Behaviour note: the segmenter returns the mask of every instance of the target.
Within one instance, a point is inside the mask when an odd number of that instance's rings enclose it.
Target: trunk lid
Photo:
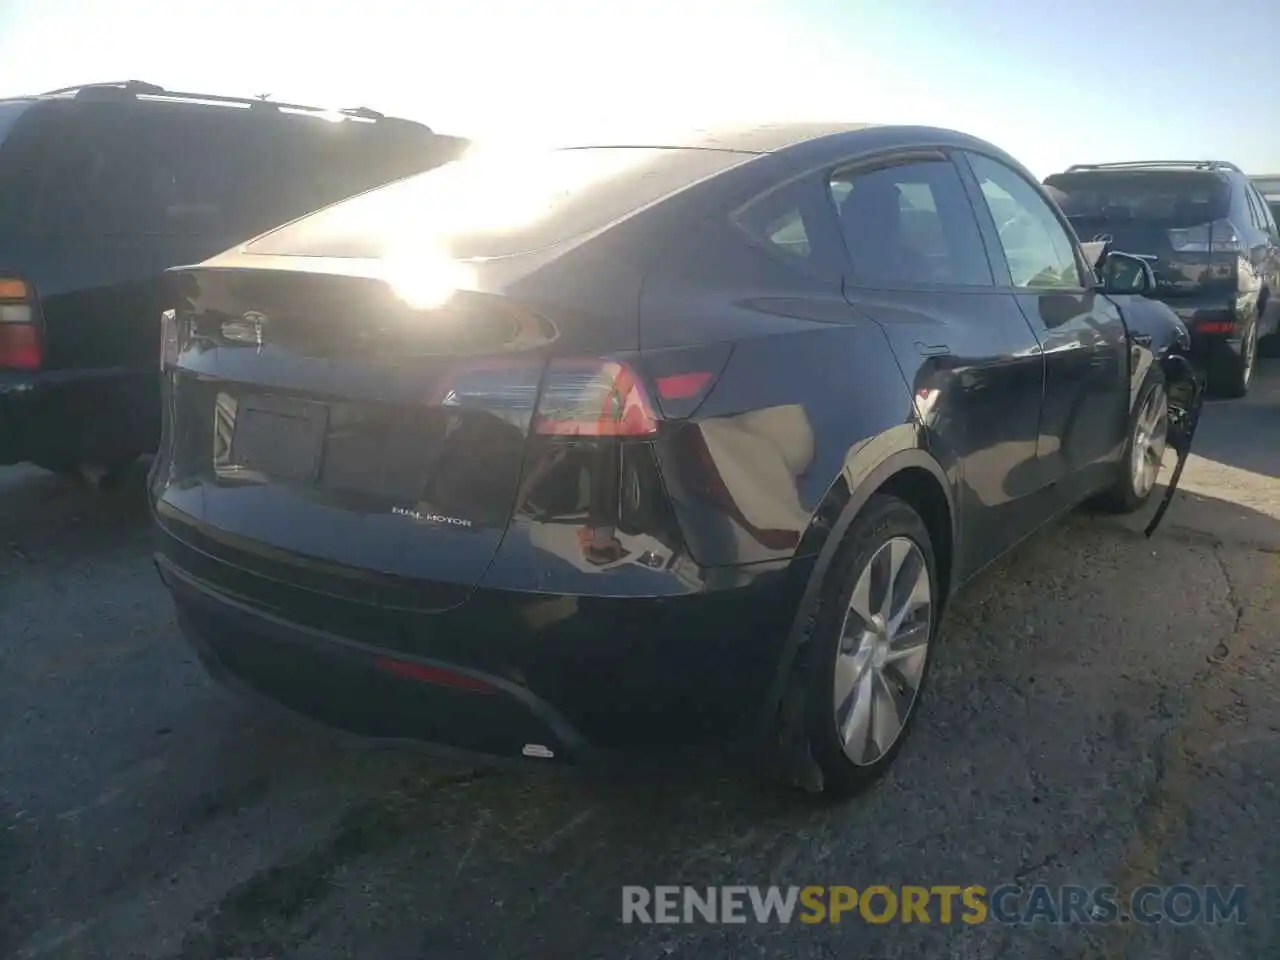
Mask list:
[[[1222,222],[1229,211],[1229,188],[1216,174],[1200,171],[1084,171],[1051,176],[1046,180],[1082,242],[1109,239],[1113,249],[1147,258],[1156,276],[1156,297],[1167,299],[1204,296],[1235,289],[1237,253],[1214,248],[1228,233]]]
[[[385,283],[369,278],[298,271],[199,271],[175,278],[187,284],[191,309],[179,322],[180,356],[168,385],[168,420],[176,426],[165,439],[163,503],[224,535],[395,577],[473,584],[483,575],[503,536],[519,483],[523,452],[554,327],[531,312],[493,294],[460,293],[448,309],[424,314],[399,303]]]

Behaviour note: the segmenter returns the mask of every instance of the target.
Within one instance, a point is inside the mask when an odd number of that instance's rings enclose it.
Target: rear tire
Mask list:
[[[787,705],[779,714],[779,731],[791,759],[793,784],[831,799],[849,798],[868,788],[889,769],[907,740],[925,689],[941,600],[931,537],[920,515],[907,503],[889,495],[875,494],[853,521],[825,578],[817,606],[791,672]],[[803,758],[802,769],[797,769],[795,758]]]
[[[1255,317],[1244,334],[1239,353],[1226,348],[1212,361],[1208,373],[1209,389],[1218,396],[1226,398],[1240,398],[1246,396],[1249,391],[1256,368],[1259,340],[1259,318]]]
[[[1153,372],[1144,384],[1130,417],[1128,433],[1116,480],[1111,488],[1098,497],[1098,504],[1104,511],[1119,514],[1135,513],[1147,504],[1155,490],[1167,443],[1169,413],[1167,393],[1163,377]]]

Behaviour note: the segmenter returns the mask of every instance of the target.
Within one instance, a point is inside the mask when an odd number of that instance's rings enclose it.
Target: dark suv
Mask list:
[[[36,96],[0,100],[0,464],[30,461],[55,471],[112,470],[157,447],[159,432],[158,346],[168,267],[204,259],[249,237],[337,200],[446,162],[460,154],[467,141],[434,133],[424,125],[362,109],[331,111],[268,101],[170,92],[153,85],[132,81],[64,89]]]
[[[1242,396],[1249,390],[1261,339],[1276,333],[1280,315],[1280,235],[1273,214],[1248,178],[1233,164],[1222,162],[1149,162],[1076,165],[1045,180],[1082,240],[1110,239],[1116,249],[1144,256],[1154,269],[1158,287],[1153,295],[1167,302],[1188,324],[1197,358],[1206,365],[1211,389],[1224,396]]]

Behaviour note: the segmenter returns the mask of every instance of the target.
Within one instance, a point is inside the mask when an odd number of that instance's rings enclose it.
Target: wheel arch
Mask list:
[[[797,652],[807,640],[829,569],[851,524],[873,495],[886,493],[908,502],[921,516],[930,532],[936,560],[940,594],[939,617],[954,589],[959,528],[955,494],[941,465],[922,447],[910,447],[885,456],[851,485],[848,471],[841,474],[819,506],[801,544],[801,551],[817,554],[778,660],[775,674],[765,705],[764,722],[769,730],[783,702]]]

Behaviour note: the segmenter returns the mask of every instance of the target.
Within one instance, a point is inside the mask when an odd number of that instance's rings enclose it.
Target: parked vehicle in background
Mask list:
[[[1186,327],[1168,307],[1139,295],[1155,281],[1141,260],[1112,254],[1100,283],[1060,212],[1024,168],[985,141],[934,128],[785,124],[714,131],[662,143],[472,157],[325,209],[175,274],[182,291],[164,340],[165,432],[150,481],[160,568],[188,638],[213,675],[363,735],[415,738],[505,757],[580,763],[626,747],[674,748],[698,739],[761,731],[795,783],[841,796],[865,786],[891,764],[917,707],[942,609],[956,588],[1044,524],[1089,497],[1132,512],[1151,498],[1167,440],[1182,454],[1190,432]]]
[[[1280,237],[1274,216],[1246,176],[1233,163],[1154,161],[1076,165],[1044,181],[1059,192],[1057,199],[1082,241],[1109,237],[1115,248],[1148,257],[1156,274],[1156,296],[1168,303],[1189,326],[1196,356],[1207,368],[1211,390],[1225,396],[1242,396],[1248,391],[1257,361],[1259,340],[1276,334],[1280,318]]]
[[[1280,174],[1256,176],[1251,178],[1256,188],[1267,204],[1274,219],[1280,222]]]
[[[465,141],[435,134],[426,126],[361,110],[328,111],[274,102],[173,92],[137,81],[92,85],[0,101],[0,464],[31,461],[54,471],[111,470],[157,448],[160,417],[155,355],[161,310],[165,309],[164,270],[171,266],[203,259],[243,239],[342,198],[445,162],[460,153]]]

